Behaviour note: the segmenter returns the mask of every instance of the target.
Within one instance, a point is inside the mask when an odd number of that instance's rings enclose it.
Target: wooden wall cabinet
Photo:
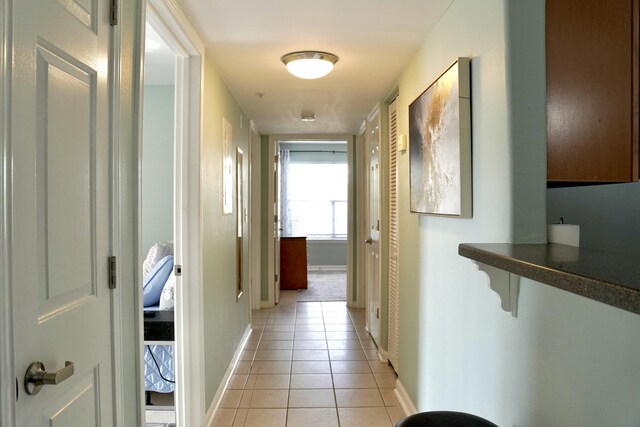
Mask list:
[[[307,279],[307,246],[306,237],[282,237],[280,241],[280,290],[287,290],[307,289],[308,284]]]
[[[546,0],[547,113],[548,161],[548,180],[558,182],[630,182],[638,179],[638,0]]]

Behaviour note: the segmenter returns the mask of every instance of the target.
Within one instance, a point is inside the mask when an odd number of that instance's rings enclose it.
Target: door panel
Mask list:
[[[380,233],[380,132],[379,113],[375,112],[367,122],[366,135],[368,173],[367,192],[367,224],[369,235],[367,253],[367,320],[369,332],[378,345],[380,344],[381,321],[380,316],[380,259],[379,255]]]
[[[108,282],[108,258],[110,254],[110,164],[111,146],[109,136],[110,122],[108,76],[110,29],[108,19],[108,2],[101,0],[19,0],[12,3],[13,56],[11,84],[10,197],[10,226],[12,233],[10,244],[10,284],[12,293],[15,376],[20,384],[16,406],[16,426],[113,426],[113,394],[111,293]],[[37,395],[28,395],[21,385],[27,368],[34,360],[43,362],[48,372],[54,372],[65,366],[65,361],[74,362],[74,374],[59,385],[44,385]]]

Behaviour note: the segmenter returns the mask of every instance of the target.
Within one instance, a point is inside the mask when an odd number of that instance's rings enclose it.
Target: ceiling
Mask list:
[[[272,0],[179,0],[186,14],[202,38],[220,74],[243,109],[254,121],[260,134],[355,134],[371,109],[392,90],[404,67],[454,0],[324,0],[314,1]],[[290,75],[280,61],[281,55],[298,50],[318,50],[334,53],[340,58],[332,73],[323,78],[315,80],[302,80]],[[302,112],[315,113],[315,122],[301,122],[300,117]]]

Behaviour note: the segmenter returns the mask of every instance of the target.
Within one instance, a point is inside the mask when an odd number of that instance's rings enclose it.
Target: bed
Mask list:
[[[174,362],[173,358],[174,346],[155,342],[173,341],[173,312],[175,304],[175,284],[173,246],[172,242],[158,242],[149,251],[143,265],[143,307],[145,314],[145,338],[144,355],[145,391],[150,392],[169,393],[175,390]],[[147,392],[147,402],[149,404],[149,397]],[[171,328],[171,334],[166,332]]]

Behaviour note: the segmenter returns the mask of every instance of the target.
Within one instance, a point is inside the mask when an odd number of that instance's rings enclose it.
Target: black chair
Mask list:
[[[497,425],[489,421],[474,415],[459,412],[443,411],[432,411],[419,413],[412,415],[398,422],[395,427],[498,427]]]

